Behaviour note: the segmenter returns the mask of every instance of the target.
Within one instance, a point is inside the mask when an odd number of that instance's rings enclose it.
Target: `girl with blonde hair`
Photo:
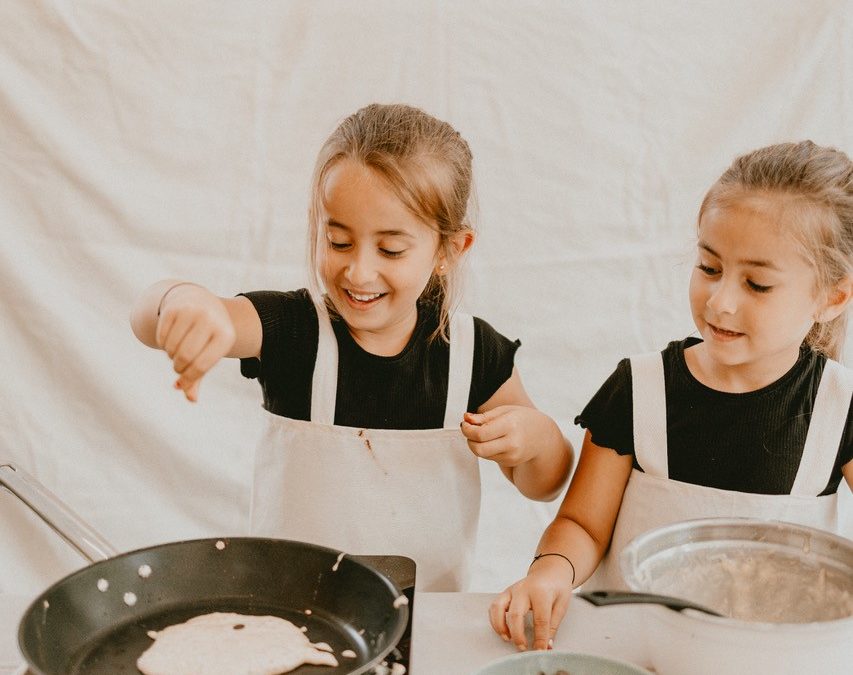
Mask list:
[[[577,469],[557,515],[543,534],[527,576],[504,591],[489,608],[493,630],[525,649],[524,618],[532,609],[535,649],[546,648],[566,612],[573,587],[585,583],[584,589],[623,587],[616,563],[620,551],[634,536],[666,524],[695,518],[748,517],[786,521],[831,530],[838,529],[837,490],[842,479],[853,488],[853,431],[851,427],[851,371],[839,364],[853,282],[853,164],[844,153],[807,142],[772,145],[739,157],[710,189],[699,210],[696,262],[688,291],[694,321],[700,336],[672,342],[663,351],[623,360],[575,421],[587,429]]]
[[[416,560],[419,590],[457,590],[465,587],[475,544],[480,502],[478,457],[493,460],[524,495],[536,499],[553,499],[564,484],[572,461],[572,448],[552,419],[537,410],[524,389],[513,358],[520,342],[508,340],[483,320],[455,311],[461,262],[475,239],[467,214],[472,188],[472,156],[467,142],[448,124],[410,106],[373,104],[347,117],[324,143],[316,162],[309,213],[310,262],[314,271],[311,290],[251,292],[224,299],[195,284],[173,279],[156,283],[141,295],[131,315],[132,330],[145,345],[165,350],[178,374],[176,386],[195,402],[201,378],[224,356],[240,358],[243,375],[260,380],[269,425],[256,452],[251,521],[254,534],[306,541],[357,554],[400,554]]]

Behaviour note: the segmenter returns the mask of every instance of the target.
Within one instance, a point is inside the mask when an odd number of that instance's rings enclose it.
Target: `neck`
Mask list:
[[[746,393],[760,389],[773,383],[787,373],[799,359],[799,348],[778,353],[756,362],[728,365],[711,358],[704,341],[685,350],[684,355],[689,371],[699,382],[712,389],[728,393]]]
[[[417,307],[413,307],[412,312],[393,324],[383,327],[379,330],[361,329],[355,329],[348,324],[348,329],[355,342],[368,353],[378,356],[389,357],[399,355],[409,342],[417,324],[418,315]]]

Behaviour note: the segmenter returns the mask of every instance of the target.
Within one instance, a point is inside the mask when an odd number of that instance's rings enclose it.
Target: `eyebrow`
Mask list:
[[[767,260],[755,259],[743,259],[738,261],[739,264],[749,266],[771,269],[772,270],[781,271],[778,266]],[[716,258],[721,258],[721,256],[708,244],[700,240],[698,244],[699,248],[704,249]]]
[[[399,236],[411,238],[415,237],[410,233],[404,230],[390,229],[378,231],[376,234],[384,236]],[[332,219],[327,220],[327,227],[332,228],[342,229],[346,231],[351,231],[351,227]]]

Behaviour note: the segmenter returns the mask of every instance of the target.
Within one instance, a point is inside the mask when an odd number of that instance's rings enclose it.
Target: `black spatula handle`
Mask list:
[[[715,616],[722,616],[722,614],[708,608],[680,598],[649,593],[622,591],[599,590],[588,592],[581,591],[575,594],[597,606],[603,606],[621,604],[660,604],[675,610],[694,609]]]

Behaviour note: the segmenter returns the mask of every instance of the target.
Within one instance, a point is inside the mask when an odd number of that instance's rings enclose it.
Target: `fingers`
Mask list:
[[[230,346],[228,336],[218,333],[203,325],[199,326],[191,321],[181,317],[168,317],[164,323],[162,335],[157,337],[162,341],[163,348],[172,361],[174,370],[180,376],[175,383],[175,387],[183,391],[188,400],[197,402],[199,383],[202,377],[227,353]]]
[[[505,437],[500,438],[481,443],[479,443],[469,440],[468,445],[471,451],[478,457],[496,462],[502,465],[515,465],[515,447]]]
[[[184,366],[183,370],[179,370],[179,363],[186,361],[187,357],[183,356],[174,360],[174,369],[180,376],[175,384],[176,388],[182,389],[189,401],[196,402],[198,398],[198,390],[201,379],[222,357],[227,350],[227,345],[220,339],[213,338],[203,346],[197,355]],[[184,348],[181,344],[180,352],[184,353]]]
[[[517,648],[522,651],[527,649],[527,642],[525,628],[525,620],[530,608],[530,602],[528,596],[524,593],[516,592],[512,597],[506,612],[506,623],[509,630],[510,638]]]
[[[553,640],[560,625],[565,616],[569,606],[571,597],[571,593],[567,593],[556,596],[551,615],[550,627],[549,646],[553,644]]]
[[[504,416],[501,414],[494,415],[496,409],[480,414],[466,413],[460,426],[463,434],[470,441],[477,443],[483,443],[500,438],[506,435],[508,430],[508,425]]]
[[[517,649],[522,651],[528,649],[527,630],[527,615],[532,612],[533,641],[532,649],[543,650],[552,648],[554,636],[567,611],[571,593],[557,591],[552,583],[533,582],[529,577],[510,587],[494,599],[489,608],[489,619],[492,627],[503,640],[513,642]]]
[[[200,384],[200,379],[187,384],[183,384],[180,379],[174,383],[174,388],[183,390],[185,396],[189,401],[194,403],[198,401],[198,392]]]
[[[173,353],[167,352],[172,360],[174,369],[176,373],[181,374],[188,370],[191,364],[195,364],[199,357],[211,342],[212,338],[206,331],[198,330],[191,327],[184,335],[175,349]]]
[[[491,625],[497,634],[505,641],[510,641],[510,633],[506,621],[506,614],[511,598],[510,590],[504,590],[491,604],[489,610],[489,617]]]
[[[524,459],[519,434],[516,428],[516,422],[511,411],[493,415],[497,408],[480,415],[466,414],[460,428],[468,443],[469,448],[476,456],[496,462],[503,466],[514,466]]]
[[[221,337],[213,336],[205,343],[201,343],[201,339],[192,339],[188,336],[187,340],[180,347],[173,361],[174,370],[179,374],[182,382],[187,383],[199,379],[209,371],[227,352],[229,348],[228,342]]]
[[[531,605],[533,612],[533,649],[538,650],[543,650],[548,648],[552,637],[552,612],[554,600],[552,595],[544,592],[535,592],[531,594]]]
[[[184,338],[193,326],[193,319],[192,315],[185,313],[169,312],[164,314],[158,323],[155,338],[159,346],[166,352],[170,359],[173,359],[180,345]]]

